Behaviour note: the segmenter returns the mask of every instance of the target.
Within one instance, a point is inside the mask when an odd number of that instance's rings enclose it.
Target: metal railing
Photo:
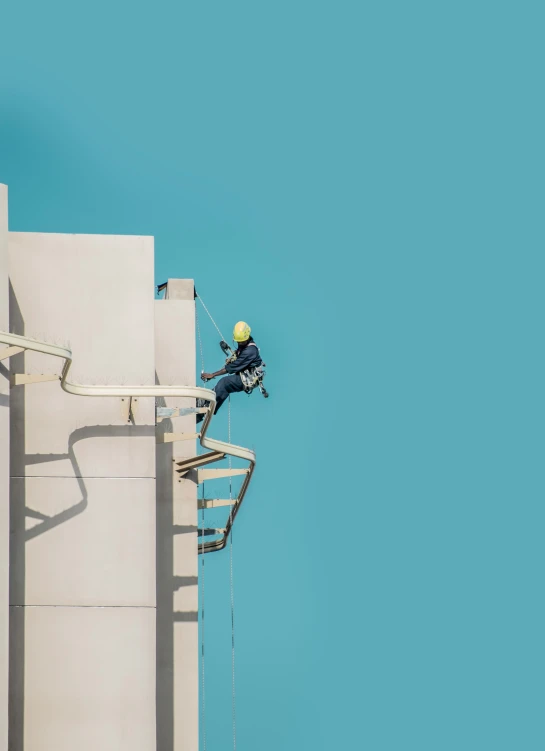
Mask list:
[[[199,438],[202,447],[223,454],[249,461],[249,465],[239,492],[233,503],[227,524],[219,539],[199,544],[199,552],[213,552],[221,550],[225,547],[235,519],[245,496],[252,477],[256,461],[255,452],[249,449],[208,437],[207,433],[213,416],[216,402],[216,395],[214,391],[203,387],[183,386],[167,386],[157,385],[153,386],[133,385],[114,386],[77,384],[67,380],[72,362],[72,352],[67,348],[23,336],[0,332],[0,342],[14,348],[11,354],[6,350],[0,352],[0,360],[19,353],[23,350],[29,350],[64,359],[64,364],[59,378],[61,387],[67,393],[78,396],[96,397],[181,397],[201,399],[208,403]]]

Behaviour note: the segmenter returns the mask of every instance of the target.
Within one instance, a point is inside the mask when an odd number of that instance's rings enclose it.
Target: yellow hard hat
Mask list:
[[[247,323],[243,321],[239,321],[235,326],[233,332],[233,337],[234,341],[238,342],[242,342],[247,341],[250,337],[251,333],[251,329]]]

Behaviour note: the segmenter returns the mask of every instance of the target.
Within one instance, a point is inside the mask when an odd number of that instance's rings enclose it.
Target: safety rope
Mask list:
[[[231,444],[231,396],[229,393],[228,400],[228,443]],[[230,500],[232,500],[232,477],[233,476],[229,475],[229,486]],[[231,470],[232,457],[229,454],[228,458],[229,470]],[[232,514],[232,506],[231,508],[230,514]]]
[[[205,666],[205,566],[204,543],[204,531],[205,527],[204,502],[205,494],[203,481],[202,486],[202,513],[201,517],[202,521],[201,534],[201,629],[201,668],[202,672],[201,683],[201,729],[203,742],[202,749],[206,751],[206,705]]]
[[[205,624],[205,557],[204,552],[205,506],[204,502],[205,494],[205,485],[203,481],[202,486],[202,510],[201,519],[202,523],[200,536],[201,548],[201,574],[200,578],[201,586],[201,671],[201,730],[203,742],[202,749],[206,751],[206,688],[205,679],[206,675],[205,670],[205,632],[204,628]],[[204,372],[204,359],[202,339],[197,307],[195,307],[196,326],[197,330],[199,344],[201,363],[201,373]]]
[[[234,613],[234,588],[233,565],[233,533],[232,516],[233,512],[232,499],[232,478],[230,474],[229,483],[229,498],[231,502],[230,509],[230,595],[231,617],[232,655],[232,720],[233,742],[233,751],[236,751],[236,696],[235,673],[235,636]],[[228,411],[228,442],[231,443],[231,397],[229,394]],[[231,469],[231,458],[229,455],[229,469]]]
[[[232,672],[232,717],[233,751],[236,751],[236,695],[235,672],[235,636],[233,554],[233,528],[232,521],[233,509],[232,500],[233,496],[232,489],[232,478],[230,474],[229,479],[230,519],[230,591],[231,623],[232,658],[231,662]],[[204,510],[204,481],[202,487],[202,496],[203,500],[202,507],[201,556],[201,642],[202,688],[201,715],[203,746],[203,751],[206,751],[206,714],[205,691],[205,642],[204,631],[205,601],[204,597],[205,589],[204,568],[205,564],[204,545],[204,531],[205,525]],[[196,317],[196,324],[199,343],[201,362],[201,373],[205,370],[202,340],[197,309],[195,307]],[[197,295],[204,309],[223,341],[226,340],[201,297]],[[231,398],[229,394],[228,405],[228,443],[231,443]],[[228,463],[230,471],[232,467],[231,456],[229,455]]]
[[[197,297],[200,301],[204,309],[208,315],[210,319],[220,336],[223,341],[225,341],[225,339],[223,335],[218,326],[213,318],[204,302],[200,296],[201,295],[197,295]]]
[[[201,375],[204,371],[204,359],[202,339],[199,319],[197,307],[195,307],[195,311],[196,325],[198,337],[200,351],[201,363]]]

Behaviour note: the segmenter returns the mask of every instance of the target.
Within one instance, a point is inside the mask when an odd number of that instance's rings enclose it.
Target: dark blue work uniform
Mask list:
[[[255,367],[262,364],[259,349],[251,337],[249,344],[242,349],[237,349],[237,356],[235,361],[226,363],[225,368],[228,374],[220,379],[214,388],[216,395],[216,401],[215,414],[230,394],[231,393],[243,391],[244,387],[239,373],[252,367]]]
[[[239,373],[250,368],[255,367],[262,364],[259,349],[251,337],[249,344],[242,348],[239,347],[236,352],[237,356],[233,362],[229,362],[225,364],[225,369],[229,375],[223,376],[214,387],[216,395],[216,402],[214,415],[216,414],[229,395],[233,393],[244,391],[244,387]],[[197,422],[201,422],[204,416],[200,415],[197,418]]]

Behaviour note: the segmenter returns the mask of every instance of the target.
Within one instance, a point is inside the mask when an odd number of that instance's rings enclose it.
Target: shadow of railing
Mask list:
[[[207,437],[207,432],[214,413],[216,396],[213,390],[192,386],[98,386],[72,383],[67,380],[72,361],[72,352],[60,346],[34,340],[24,336],[24,326],[22,320],[16,326],[17,334],[0,333],[0,342],[60,358],[65,360],[59,385],[66,392],[76,396],[99,397],[149,397],[160,398],[168,396],[203,400],[208,409],[198,435],[202,447],[217,453],[248,461],[249,465],[237,497],[234,499],[227,524],[219,539],[203,542],[194,553],[221,551],[225,546],[235,519],[245,497],[255,466],[255,453],[249,449]],[[198,621],[198,611],[175,612],[173,605],[173,594],[179,587],[175,585],[173,570],[173,541],[176,534],[197,533],[197,527],[192,525],[173,525],[172,486],[162,503],[157,505],[156,529],[163,548],[157,547],[157,644],[158,676],[161,669],[163,676],[170,676],[168,681],[158,682],[157,704],[158,714],[158,749],[168,751],[172,746],[168,737],[169,728],[173,727],[173,664],[174,652],[173,635],[174,623],[194,623]],[[88,501],[86,488],[78,469],[75,474],[81,485],[82,499],[71,507],[53,516],[41,515],[38,524],[26,532],[25,512],[22,519],[16,519],[20,529],[25,529],[25,543],[84,512]],[[133,434],[140,426],[93,426],[79,429],[70,436],[67,454],[57,454],[56,458],[68,458],[77,467],[73,444],[86,437],[92,437]],[[24,630],[18,629],[14,638],[12,663],[15,676],[11,685],[18,687],[13,702],[24,695]],[[21,701],[13,710],[13,717],[20,709],[21,716],[16,719],[16,740],[9,745],[11,751],[24,751],[24,706]],[[17,456],[25,454],[24,420],[19,420],[15,437]],[[15,550],[15,556],[20,558],[19,580],[22,587],[22,601],[24,605],[25,576],[24,550]],[[24,373],[24,361],[18,361],[23,354],[14,356],[13,363],[20,362],[23,366],[16,366],[15,372]],[[18,410],[18,415],[24,415],[24,388],[19,389],[22,408]],[[39,463],[40,455],[32,455],[29,459],[30,463]],[[159,736],[162,727],[168,728],[160,743]],[[169,461],[168,477],[172,479],[172,465]],[[144,430],[156,431],[154,427],[143,426]],[[50,454],[42,461],[54,461]],[[32,509],[29,515],[36,514],[42,514]]]

